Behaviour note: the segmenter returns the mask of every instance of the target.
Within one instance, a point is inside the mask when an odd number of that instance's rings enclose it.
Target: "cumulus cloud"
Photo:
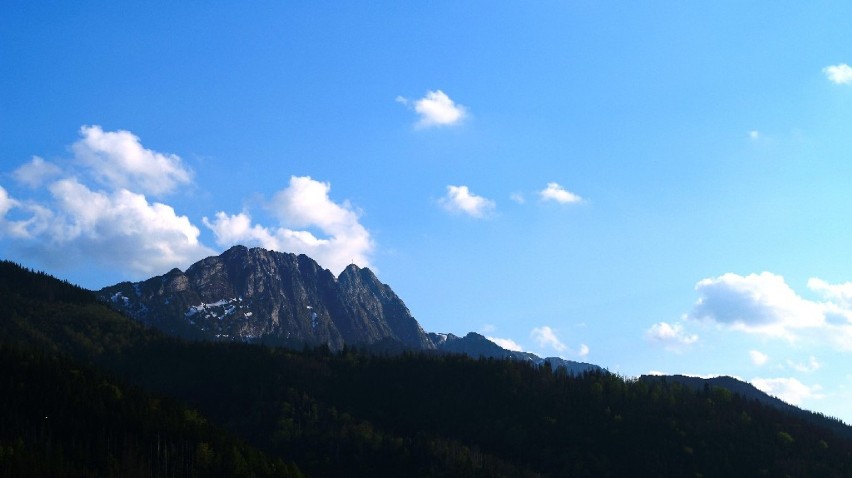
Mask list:
[[[698,341],[699,337],[695,334],[690,334],[685,331],[683,325],[678,323],[672,324],[666,322],[659,322],[651,326],[645,333],[645,338],[654,343],[661,345],[670,350],[680,350],[682,347],[690,345]]]
[[[109,193],[91,190],[73,179],[63,179],[51,185],[50,190],[58,207],[58,213],[50,227],[50,233],[53,240],[61,244],[69,246],[81,256],[104,263],[125,262],[133,271],[146,274],[154,274],[176,265],[185,265],[214,252],[198,241],[199,229],[192,224],[187,217],[177,215],[172,207],[161,203],[149,203],[144,195],[122,189]]]
[[[546,188],[540,191],[539,195],[542,201],[553,201],[562,204],[568,204],[577,203],[582,201],[581,197],[567,190],[556,182],[551,182],[547,184]]]
[[[167,192],[177,185],[191,181],[190,172],[182,166],[178,156],[159,153],[142,147],[137,137],[126,131],[105,132],[98,126],[81,128],[82,139],[72,145],[75,171],[66,171],[55,164],[37,157],[13,171],[12,176],[17,182],[34,190],[36,198],[28,199],[12,198],[4,188],[0,193],[0,236],[16,239],[10,246],[17,253],[57,267],[76,265],[80,261],[102,266],[119,268],[137,277],[159,273],[173,267],[185,266],[214,252],[199,242],[199,231],[186,216],[178,215],[172,207],[158,202],[150,202],[139,190],[155,193]],[[86,180],[94,180],[103,186],[99,189],[87,185]]]
[[[458,124],[464,120],[468,113],[465,107],[456,103],[447,95],[441,90],[428,91],[424,97],[417,100],[413,101],[413,107],[419,118],[415,126],[419,128],[424,128],[440,126],[448,126]],[[408,107],[412,102],[403,97],[399,96],[395,100]]]
[[[776,397],[792,405],[800,405],[804,401],[808,399],[819,399],[824,397],[821,393],[822,387],[818,385],[809,386],[804,384],[795,378],[755,378],[750,382],[758,389],[768,394]]]
[[[458,213],[463,213],[476,218],[482,218],[486,216],[494,210],[496,205],[493,201],[472,193],[466,185],[459,186],[449,185],[447,188],[447,194],[438,201],[447,211]]]
[[[825,323],[824,309],[820,304],[803,299],[785,283],[784,277],[767,272],[745,276],[729,273],[718,277],[701,280],[695,287],[700,296],[689,316],[691,319],[712,322],[742,331],[792,339],[796,338],[796,330],[819,327]]]
[[[17,201],[9,195],[6,189],[0,186],[0,218],[5,218],[6,215],[10,210],[18,205]]]
[[[559,339],[555,330],[549,326],[534,327],[530,333],[530,337],[534,340],[539,347],[546,349],[551,349],[561,354],[566,354],[584,357],[589,354],[590,348],[585,344],[580,344],[578,348],[574,349],[565,344]]]
[[[18,183],[35,190],[36,199],[13,198],[6,188],[0,187],[0,237],[15,239],[10,247],[18,253],[58,268],[78,260],[126,271],[137,277],[149,276],[176,267],[184,267],[216,252],[199,241],[200,231],[189,219],[167,204],[149,201],[145,194],[163,194],[175,191],[181,185],[192,185],[192,173],[176,155],[161,153],[144,147],[137,136],[127,131],[104,131],[98,126],[83,126],[80,131],[82,138],[71,146],[75,159],[68,163],[68,171],[37,157],[13,171],[12,176]],[[203,218],[203,223],[212,230],[219,245],[250,243],[281,251],[308,253],[325,267],[339,271],[351,262],[368,266],[373,245],[369,232],[359,223],[359,213],[346,202],[336,203],[329,198],[330,185],[304,177],[291,177],[289,186],[276,194],[269,203],[270,210],[279,223],[275,228],[252,223],[248,212],[233,214],[218,212],[213,219]]]
[[[819,279],[811,279],[808,283],[810,289],[823,297],[821,301],[808,300],[799,295],[787,285],[783,277],[767,272],[745,276],[730,273],[714,278],[703,279],[695,286],[700,298],[686,318],[718,325],[733,330],[796,341],[804,339],[833,345],[841,350],[852,351],[852,309],[849,302],[849,284],[831,285]]]
[[[31,240],[44,231],[49,223],[53,214],[48,208],[33,201],[20,201],[10,196],[6,189],[0,186],[0,238],[7,237],[23,240]],[[16,215],[14,219],[7,216]]]
[[[768,361],[769,357],[765,354],[759,351],[755,350],[750,350],[749,355],[751,360],[754,365],[761,366],[765,365]]]
[[[487,339],[492,342],[503,348],[508,350],[522,352],[523,348],[518,344],[514,341],[510,339],[494,337],[490,336],[486,336]]]
[[[839,84],[852,84],[852,68],[847,64],[836,64],[838,65],[833,65],[823,68],[823,72],[832,83]]]
[[[852,283],[848,282],[840,284],[830,284],[825,281],[818,278],[810,278],[807,284],[808,288],[824,297],[824,298],[837,303],[841,307],[845,309],[852,308]]]
[[[338,273],[353,262],[363,266],[370,266],[369,258],[374,246],[369,231],[361,224],[358,212],[347,202],[336,203],[329,196],[330,184],[307,177],[292,176],[286,188],[275,194],[268,207],[279,222],[276,226],[270,227],[252,223],[250,215],[246,212],[231,215],[221,211],[217,213],[213,219],[203,218],[203,222],[215,235],[217,244],[224,246],[239,244],[258,245],[268,249],[309,255],[324,267]]]
[[[23,165],[16,169],[12,174],[17,181],[31,188],[36,188],[42,186],[46,180],[60,176],[63,173],[60,167],[52,163],[45,161],[42,157],[34,156],[30,162]]]
[[[83,260],[105,265],[127,268],[131,273],[151,275],[179,265],[184,266],[213,252],[198,241],[199,231],[186,216],[178,216],[172,207],[159,203],[149,203],[144,195],[121,189],[111,192],[92,190],[74,178],[64,178],[50,184],[48,188],[52,201],[45,205],[32,202],[14,204],[26,218],[16,221],[2,220],[2,233],[20,240],[15,245],[48,263],[63,265]]]
[[[550,348],[559,352],[567,351],[568,347],[558,339],[554,330],[548,326],[543,326],[541,327],[537,327],[532,329],[530,336],[535,340],[539,347]]]
[[[159,195],[173,192],[179,185],[188,184],[192,181],[192,172],[182,164],[181,158],[173,154],[163,154],[143,147],[139,138],[130,132],[122,130],[106,132],[99,126],[82,126],[80,133],[82,138],[71,146],[77,160],[86,166],[98,181],[110,188],[134,190],[146,194]]]

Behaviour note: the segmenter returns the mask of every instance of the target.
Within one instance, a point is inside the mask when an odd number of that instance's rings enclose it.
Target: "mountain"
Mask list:
[[[174,336],[228,341],[255,342],[299,348],[303,346],[327,345],[331,350],[340,350],[345,345],[362,347],[378,353],[436,349],[440,352],[464,354],[474,358],[507,358],[539,365],[549,364],[554,371],[561,368],[573,374],[602,369],[595,365],[565,360],[557,357],[541,358],[531,353],[506,350],[480,334],[470,333],[463,337],[450,334],[425,333],[401,299],[368,269],[350,265],[337,277],[307,256],[235,246],[218,256],[209,257],[194,264],[185,271],[174,269],[166,274],[139,282],[125,282],[101,289],[96,294],[102,300],[145,325],[152,326]]]
[[[307,256],[236,246],[217,256],[209,257],[190,266],[185,272],[176,268],[164,275],[136,283],[124,282],[97,291],[97,296],[140,322],[176,336],[297,346],[308,345],[326,345],[333,350],[339,350],[345,345],[364,345],[391,340],[417,350],[433,349],[434,345],[400,298],[368,269],[350,265],[337,277]]]
[[[803,420],[829,429],[852,440],[852,427],[838,421],[810,411],[801,409],[766,393],[758,389],[754,385],[729,376],[720,376],[707,378],[679,375],[643,375],[637,380],[648,383],[656,383],[663,382],[680,384],[696,391],[707,389],[723,389],[747,399],[755,401],[770,407],[796,416]]]
[[[789,404],[758,389],[749,383],[737,379],[729,376],[720,376],[707,378],[681,375],[644,375],[639,377],[640,381],[650,382],[663,381],[682,384],[695,390],[700,390],[707,387],[714,388],[721,388],[740,395],[746,398],[752,399],[778,409],[788,411],[797,410],[797,407]]]
[[[540,366],[547,364],[554,370],[563,369],[569,374],[575,375],[587,372],[601,372],[605,369],[593,364],[572,361],[556,357],[542,358],[529,352],[514,351],[503,348],[480,334],[471,332],[463,337],[459,337],[453,334],[428,333],[430,338],[440,352],[463,354],[473,358],[511,359]]]
[[[105,306],[91,292],[41,273],[32,272],[8,261],[0,261],[0,367],[4,373],[0,385],[0,476],[57,477],[101,476],[106,477],[143,476],[234,476],[303,477],[296,465],[272,458],[200,415],[198,411],[161,395],[155,395],[115,377],[116,365],[135,350],[144,350],[152,345],[178,341],[149,329]]]
[[[0,261],[0,469],[0,476],[269,476],[346,477],[407,476],[414,477],[699,476],[712,477],[739,476],[852,477],[852,443],[847,426],[834,419],[834,427],[774,407],[718,387],[695,387],[670,379],[630,380],[606,372],[560,373],[519,360],[476,359],[464,355],[433,352],[371,355],[349,347],[333,353],[326,347],[296,350],[242,342],[187,341],[168,336],[116,312],[89,292],[52,278]]]

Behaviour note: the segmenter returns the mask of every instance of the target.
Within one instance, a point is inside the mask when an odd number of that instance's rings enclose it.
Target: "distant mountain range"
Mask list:
[[[751,384],[730,376],[719,376],[706,378],[681,375],[644,375],[639,377],[638,381],[648,383],[659,383],[678,384],[696,391],[718,389],[722,389],[750,400],[753,400],[767,406],[796,416],[802,420],[828,428],[839,434],[852,439],[852,428],[846,424],[834,420],[828,419],[821,414],[798,408],[760,390]]]
[[[775,397],[770,396],[752,385],[748,383],[729,376],[721,376],[706,378],[681,375],[644,375],[639,377],[639,381],[650,382],[657,382],[664,381],[684,385],[695,390],[700,390],[704,388],[721,388],[781,410],[788,411],[798,410],[798,408],[783,401]]]
[[[452,334],[442,334],[430,333],[429,335],[438,350],[450,353],[463,354],[475,358],[511,359],[540,366],[547,364],[554,370],[563,369],[570,374],[580,374],[586,372],[598,372],[605,371],[602,367],[592,364],[568,360],[558,357],[550,357],[542,358],[529,352],[514,351],[503,348],[481,335],[474,332],[470,332],[462,338]]]
[[[209,257],[195,263],[184,272],[178,269],[140,282],[123,282],[94,292],[98,298],[145,325],[178,337],[231,342],[262,343],[296,348],[325,345],[335,352],[347,346],[381,352],[426,351],[461,354],[476,358],[508,359],[563,370],[571,375],[606,370],[598,365],[552,357],[543,358],[529,352],[507,350],[478,333],[470,332],[462,337],[449,333],[426,333],[401,299],[368,268],[350,265],[337,277],[308,256],[235,246],[217,256]],[[676,375],[639,377],[643,382],[665,380],[698,389],[708,386],[722,388],[786,411],[799,409],[757,389],[750,384],[730,377],[700,378]]]
[[[531,353],[506,350],[479,334],[470,333],[463,337],[450,334],[426,333],[391,287],[380,282],[370,269],[350,265],[337,277],[309,257],[235,245],[219,256],[209,257],[192,265],[184,272],[178,269],[140,282],[124,282],[104,288],[96,293],[99,298],[142,323],[175,336],[225,341],[256,342],[294,347],[326,345],[332,350],[339,350],[346,346],[386,349],[423,350],[465,354],[474,357],[514,359],[540,365],[546,363],[555,369],[562,368],[571,373],[602,369],[598,366],[554,357],[542,358]]]
[[[255,277],[254,265],[243,269],[220,258],[209,258],[185,273],[177,271],[136,284],[125,283],[96,297],[92,292],[3,260],[0,266],[0,476],[188,476],[326,477],[391,476],[431,477],[682,476],[852,476],[852,428],[832,418],[794,408],[732,377],[643,376],[637,379],[623,378],[598,367],[504,350],[480,335],[425,334],[427,345],[406,338],[405,332],[421,328],[401,328],[387,317],[401,308],[390,290],[371,282],[372,275],[351,267],[350,288],[328,302],[318,302],[309,282]],[[384,332],[333,351],[323,339],[294,348],[253,344],[279,336],[257,334],[271,319],[252,324],[250,319],[272,306],[260,298],[274,292],[299,299],[310,315],[300,317],[303,334],[314,329],[313,309],[325,310],[342,339],[350,333],[332,307],[373,311],[369,325]],[[230,252],[291,274],[327,278],[324,272],[313,273],[308,258],[240,248]],[[149,326],[207,337],[215,340],[182,340]],[[148,321],[146,326],[115,309],[117,303]],[[189,287],[202,276],[217,292]],[[176,318],[151,312],[156,307],[181,311]],[[278,298],[278,323],[286,322],[288,310]],[[240,288],[221,278],[238,276],[244,273]],[[341,276],[321,287],[333,291],[343,281]],[[394,353],[405,342],[410,353]],[[280,266],[290,259],[299,270]],[[146,304],[147,295],[161,298]]]

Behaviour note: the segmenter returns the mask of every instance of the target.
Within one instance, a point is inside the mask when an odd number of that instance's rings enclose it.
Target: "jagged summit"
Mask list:
[[[141,322],[181,336],[248,341],[260,341],[288,345],[326,345],[335,350],[346,344],[368,344],[389,339],[398,341],[412,349],[432,349],[434,345],[398,296],[368,269],[351,264],[337,277],[308,256],[234,245],[219,255],[202,259],[183,271],[174,269],[164,275],[133,283],[125,282],[99,290],[97,295]]]
[[[376,345],[383,349],[394,343],[408,349],[464,354],[473,357],[508,358],[540,365],[548,362],[554,367],[564,367],[573,373],[601,369],[597,366],[555,358],[541,358],[531,353],[506,350],[481,335],[472,332],[463,337],[447,334],[427,334],[411,314],[404,302],[368,268],[350,264],[337,277],[308,256],[236,245],[217,256],[208,257],[193,264],[184,271],[175,268],[165,274],[139,282],[123,282],[100,290],[96,294],[103,300],[141,322],[178,336],[219,340],[258,342],[295,347],[306,345],[327,345],[334,351],[346,345]]]

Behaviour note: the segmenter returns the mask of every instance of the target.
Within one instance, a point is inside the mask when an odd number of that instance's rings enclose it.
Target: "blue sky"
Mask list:
[[[91,288],[158,275],[239,243],[308,254],[336,273],[352,261],[371,268],[400,295],[426,330],[461,334],[476,330],[509,347],[596,363],[629,377],[650,372],[735,375],[795,404],[852,422],[852,274],[848,225],[852,212],[852,67],[849,2],[370,2],[368,6],[327,2],[256,2],[242,9],[225,2],[149,2],[131,6],[105,2],[9,2],[0,16],[0,255]]]

